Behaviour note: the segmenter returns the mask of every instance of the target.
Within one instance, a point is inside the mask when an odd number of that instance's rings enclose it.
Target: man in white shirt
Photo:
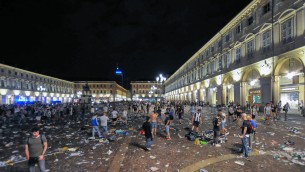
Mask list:
[[[122,115],[122,119],[127,126],[127,119],[128,119],[127,115],[127,111],[128,110],[124,109]]]
[[[117,121],[118,112],[117,112],[114,108],[112,112],[111,112],[113,124],[116,125]]]
[[[107,138],[107,133],[108,129],[107,126],[107,122],[109,119],[107,116],[107,112],[103,112],[102,117],[101,115],[100,119],[102,130],[102,134],[105,139]]]

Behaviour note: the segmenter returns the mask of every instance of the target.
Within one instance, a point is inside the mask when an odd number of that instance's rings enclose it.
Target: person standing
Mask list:
[[[217,146],[215,147],[220,147],[219,141],[220,131],[221,118],[222,112],[219,112],[215,118],[213,120],[213,124],[214,138],[213,145]]]
[[[46,171],[45,166],[45,158],[44,156],[47,150],[47,148],[48,146],[46,137],[44,135],[40,135],[38,127],[34,127],[32,130],[32,136],[28,137],[26,141],[25,142],[25,154],[26,158],[28,161],[28,167],[30,172],[34,172],[35,170],[35,166],[37,163],[41,172],[45,172]]]
[[[244,112],[243,114],[242,112],[241,117],[243,120],[242,129],[240,137],[242,140],[242,144],[241,153],[245,152],[243,157],[246,158],[250,157],[249,156],[249,149],[248,147],[249,143],[248,143],[250,131],[251,121],[247,120],[247,116]]]
[[[199,124],[202,124],[201,111],[201,109],[198,109],[196,113],[193,115],[192,120],[193,125],[192,128],[192,133],[194,130],[195,127],[196,129],[196,135],[198,135],[199,129]]]
[[[156,112],[152,112],[154,113],[151,113],[150,117],[151,121],[150,119],[151,123],[152,129],[152,137],[156,136],[157,131],[156,133],[157,127],[157,118],[158,116]]]
[[[270,103],[267,103],[264,109],[264,115],[267,121],[268,126],[270,123],[270,121],[272,117],[271,113],[273,113],[271,111],[272,109],[270,105]]]
[[[99,138],[101,138],[101,134],[99,129],[99,125],[97,117],[97,114],[95,113],[92,118],[91,120],[92,128],[92,137],[95,137],[95,132],[99,132],[98,133]]]
[[[170,133],[170,121],[169,112],[167,112],[165,113],[166,117],[164,123],[167,136],[166,137],[167,140],[171,140]]]
[[[287,121],[287,115],[288,111],[290,108],[290,106],[288,102],[286,102],[285,106],[284,104],[283,110],[285,113],[285,121]]]
[[[124,109],[122,113],[122,119],[125,124],[126,125],[127,125],[128,115],[127,117],[128,114],[127,109]]]
[[[118,113],[114,108],[113,111],[111,113],[112,120],[114,125],[116,125],[117,121]]]
[[[152,129],[151,123],[148,121],[150,121],[150,117],[147,116],[146,119],[147,120],[143,123],[142,128],[144,130],[145,134],[146,144],[145,143],[146,150],[149,150],[147,151],[151,150],[151,145],[153,144]]]
[[[102,129],[102,133],[104,138],[107,139],[107,133],[108,131],[107,122],[109,119],[107,116],[107,112],[103,112],[102,116],[100,118],[101,125]]]

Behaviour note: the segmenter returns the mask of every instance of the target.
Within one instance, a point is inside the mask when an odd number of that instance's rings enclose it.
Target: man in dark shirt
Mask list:
[[[242,146],[241,153],[245,152],[243,157],[248,158],[249,154],[248,142],[249,138],[251,122],[248,119],[247,121],[247,116],[244,112],[243,114],[242,112],[241,117],[243,119],[243,123],[241,128],[242,130],[240,138],[242,139]]]
[[[214,144],[216,147],[220,147],[219,140],[220,133],[220,129],[219,127],[221,123],[221,112],[219,112],[215,118],[213,119],[213,123],[214,139]]]
[[[40,171],[44,172],[45,170],[45,160],[44,156],[46,152],[48,146],[46,138],[44,135],[40,135],[39,133],[39,129],[38,127],[34,127],[32,130],[32,136],[28,137],[25,141],[25,151],[26,159],[28,160],[28,164],[29,170],[31,172],[35,171],[35,164],[38,164],[40,169]]]
[[[142,127],[145,133],[146,142],[146,146],[145,144],[147,150],[151,150],[151,145],[153,144],[152,131],[152,127],[150,121],[150,117],[147,116],[146,119],[146,121],[144,122]]]

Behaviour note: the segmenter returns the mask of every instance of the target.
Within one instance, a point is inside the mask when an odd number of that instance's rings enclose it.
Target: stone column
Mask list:
[[[272,98],[271,95],[271,76],[267,76],[269,77],[262,77],[260,78],[261,92],[261,97],[262,103],[263,105],[267,103],[268,102],[270,102]]]
[[[228,104],[227,99],[227,87],[224,85],[222,85],[222,93],[221,97],[222,95],[222,100],[221,104]]]
[[[241,83],[239,82],[237,82],[233,84],[234,86],[234,103],[239,104],[241,104],[241,93],[240,95],[241,90],[240,92],[241,89],[240,86],[241,88]]]
[[[279,76],[274,76],[273,87],[272,92],[273,90],[273,100],[276,105],[279,101],[280,99],[280,87]]]
[[[221,86],[217,86],[216,99],[216,104],[222,104],[223,102],[222,92],[223,92],[222,86],[220,85]]]
[[[248,100],[248,98],[247,94],[248,96],[247,91],[247,82],[244,82],[244,81],[240,83],[240,87],[241,85],[240,90],[240,102],[241,100],[240,104],[242,105],[245,105],[247,100]]]

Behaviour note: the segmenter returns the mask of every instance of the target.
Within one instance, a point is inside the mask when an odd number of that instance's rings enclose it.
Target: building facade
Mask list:
[[[66,102],[71,102],[74,96],[74,83],[72,82],[56,78],[40,74],[2,64],[0,64],[0,104],[11,104],[21,102],[29,102],[40,101],[46,103],[50,103],[55,101]]]
[[[167,100],[174,101],[191,101],[195,102],[202,101],[212,104],[227,104],[232,101],[244,105],[248,102],[251,104],[264,104],[272,100],[276,103],[281,100],[283,104],[288,102],[292,108],[297,108],[299,102],[305,100],[304,90],[305,54],[305,0],[254,0],[246,7],[199,50],[170,77],[165,83],[165,96]]]
[[[128,95],[128,91],[114,81],[76,81],[75,84],[74,91],[75,89],[75,94],[80,98],[82,94],[86,94],[83,92],[83,88],[87,83],[91,92],[89,94],[93,95],[92,96],[91,100],[97,103],[101,102],[116,101],[129,100],[131,99],[126,96]]]
[[[132,100],[141,100],[156,101],[160,101],[163,99],[164,95],[164,90],[163,88],[164,86],[162,82],[152,81],[131,81],[131,90]]]

